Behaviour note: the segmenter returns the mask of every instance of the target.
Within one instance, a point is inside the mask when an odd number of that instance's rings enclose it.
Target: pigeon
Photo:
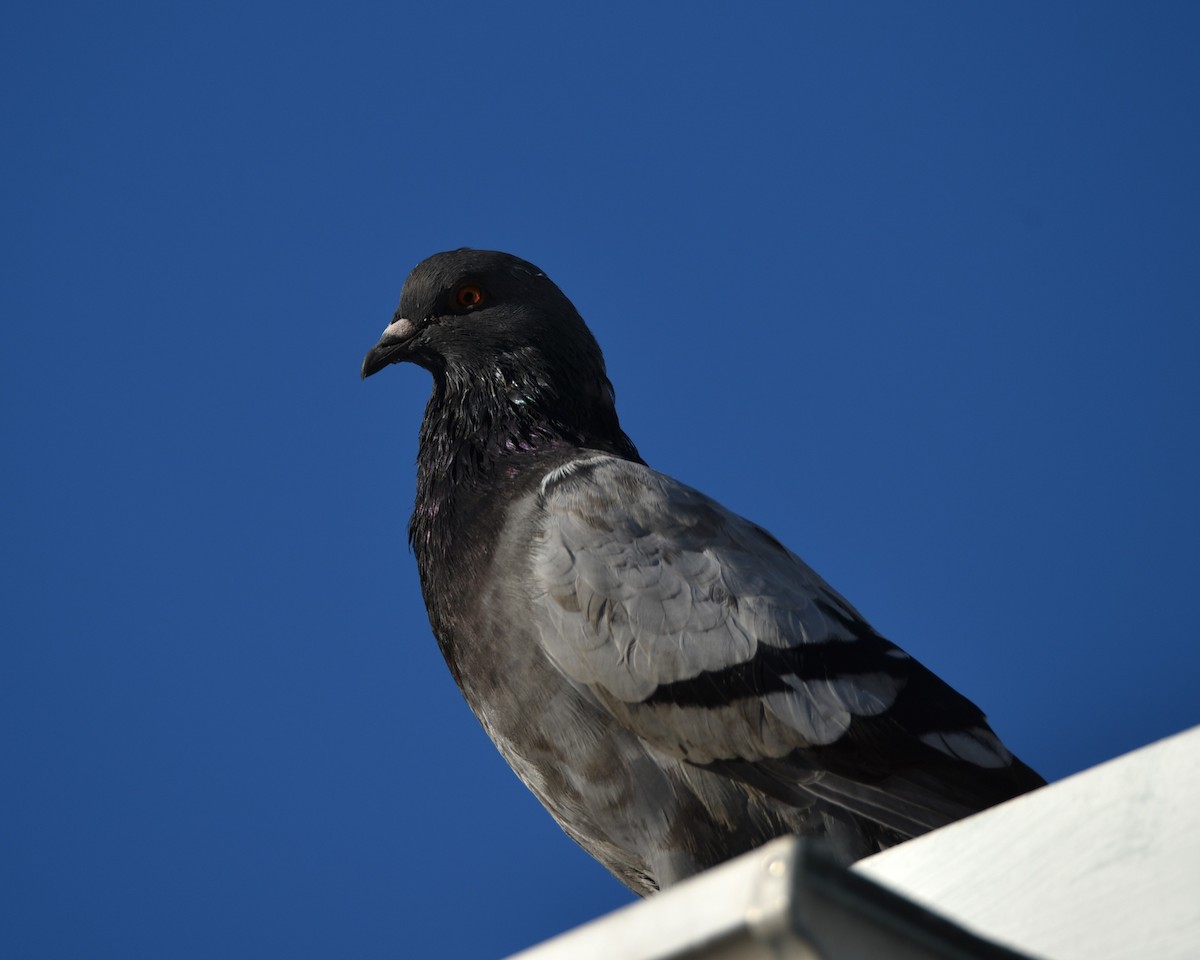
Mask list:
[[[777,837],[792,834],[819,841],[844,865],[1041,786],[1045,781],[1001,744],[979,708],[873,629],[854,607],[770,533],[693,488],[650,468],[621,428],[601,348],[572,303],[539,268],[508,253],[463,248],[426,258],[407,277],[395,315],[362,363],[363,379],[401,361],[424,367],[434,380],[419,433],[416,499],[408,530],[433,634],[466,701],[504,758],[568,834],[639,896],[661,890]]]

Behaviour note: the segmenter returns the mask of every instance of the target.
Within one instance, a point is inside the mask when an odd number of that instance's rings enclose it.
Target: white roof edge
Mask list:
[[[842,869],[825,859],[818,845],[784,837],[675,887],[522,952],[510,960],[681,960],[795,957],[840,960],[1043,957],[1052,960],[1118,960],[1133,956],[1153,956],[1158,960],[1192,960],[1200,943],[1200,726],[1088,770]]]

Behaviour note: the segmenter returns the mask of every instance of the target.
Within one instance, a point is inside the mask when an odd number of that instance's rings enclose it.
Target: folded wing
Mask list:
[[[548,474],[540,487],[540,521],[531,583],[534,623],[548,656],[574,683],[586,687],[618,720],[661,752],[728,775],[785,802],[806,806],[819,799],[867,818],[902,837],[914,836],[1042,784],[1042,779],[1003,748],[978,708],[872,629],[849,603],[769,534],[700,493],[640,464],[605,455],[573,462]]]

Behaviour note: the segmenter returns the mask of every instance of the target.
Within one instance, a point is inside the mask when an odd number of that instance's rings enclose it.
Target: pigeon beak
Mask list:
[[[403,361],[406,357],[406,348],[417,332],[417,325],[405,318],[397,317],[385,329],[379,341],[366,355],[362,365],[361,376],[364,380],[388,365]]]

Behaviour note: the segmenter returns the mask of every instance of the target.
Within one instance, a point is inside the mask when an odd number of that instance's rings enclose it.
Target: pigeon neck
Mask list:
[[[579,449],[601,450],[640,461],[636,448],[621,430],[607,379],[593,398],[580,389],[556,389],[545,379],[526,371],[514,374],[497,368],[484,378],[477,373],[460,381],[452,369],[434,372],[435,385],[421,426],[418,460],[416,501],[408,535],[420,562],[436,562],[434,554],[449,555],[455,547],[455,532],[472,523],[480,504],[500,496],[514,484],[523,464]]]

